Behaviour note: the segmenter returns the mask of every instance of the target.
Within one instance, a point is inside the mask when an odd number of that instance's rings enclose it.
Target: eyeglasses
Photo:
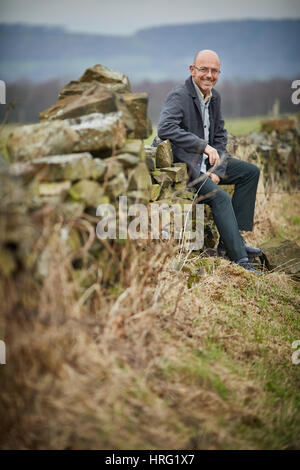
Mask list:
[[[217,75],[222,72],[221,71],[217,69],[210,69],[206,67],[199,67],[195,65],[194,64],[194,68],[197,69],[200,73],[205,74],[209,73],[210,70],[212,74],[213,75]]]

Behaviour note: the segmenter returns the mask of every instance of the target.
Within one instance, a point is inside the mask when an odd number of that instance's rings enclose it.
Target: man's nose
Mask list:
[[[211,69],[208,69],[207,73],[207,77],[211,78],[212,76],[212,74]]]

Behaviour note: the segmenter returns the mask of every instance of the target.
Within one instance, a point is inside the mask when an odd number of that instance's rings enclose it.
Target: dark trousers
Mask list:
[[[221,238],[222,238],[228,255],[231,260],[236,261],[244,257],[247,257],[247,253],[243,245],[240,237],[239,230],[251,231],[253,227],[253,223],[256,195],[260,171],[256,165],[238,159],[234,157],[229,157],[225,177],[221,179],[219,184],[214,183],[211,179],[203,174],[204,179],[195,186],[199,190],[198,194],[205,197],[199,202],[208,204],[211,208],[214,220]],[[231,199],[228,193],[218,185],[225,185],[235,185],[234,193]]]

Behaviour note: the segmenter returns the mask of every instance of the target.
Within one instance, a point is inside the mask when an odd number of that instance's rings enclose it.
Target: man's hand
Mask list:
[[[212,179],[212,181],[216,183],[217,185],[220,181],[220,177],[217,175],[213,173],[209,172],[205,173]]]
[[[220,158],[218,153],[216,149],[207,144],[204,150],[204,152],[209,158],[209,162],[211,166],[218,165],[219,165],[220,161]]]

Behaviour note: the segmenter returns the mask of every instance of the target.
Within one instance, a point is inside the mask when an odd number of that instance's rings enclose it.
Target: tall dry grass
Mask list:
[[[7,365],[1,366],[0,425],[0,447],[6,449],[184,449],[259,448],[299,448],[299,425],[291,390],[297,390],[299,382],[290,360],[291,353],[289,341],[297,325],[295,313],[300,304],[289,276],[277,272],[257,277],[239,267],[217,259],[208,260],[210,270],[199,269],[203,259],[196,256],[186,261],[201,272],[198,281],[189,289],[187,273],[174,268],[180,247],[167,242],[128,241],[124,244],[109,241],[102,246],[105,262],[91,257],[91,249],[96,242],[93,217],[70,220],[50,209],[31,214],[27,223],[38,228],[32,242],[29,262],[9,277],[2,276],[0,281],[1,313],[4,319],[7,350]],[[278,225],[278,196],[267,193],[257,204],[253,239],[259,241],[275,232]],[[288,393],[284,400],[272,402],[265,384],[273,380],[276,388],[279,380],[287,384]],[[62,234],[73,229],[77,230],[82,244],[74,252]],[[283,375],[273,379],[273,371]]]
[[[7,364],[1,368],[2,381],[1,394],[1,448],[98,448],[125,445],[139,446],[139,437],[126,428],[135,425],[137,411],[139,407],[139,397],[134,397],[135,387],[138,394],[143,394],[143,376],[130,365],[144,362],[147,355],[145,346],[149,344],[155,327],[158,297],[158,276],[173,248],[165,244],[151,244],[130,242],[117,246],[104,246],[113,252],[108,264],[115,272],[115,283],[113,287],[103,281],[103,267],[90,259],[86,244],[93,241],[88,238],[81,251],[71,252],[61,236],[64,223],[60,220],[54,221],[51,216],[43,219],[43,230],[34,247],[36,263],[33,268],[19,272],[15,279],[1,279],[2,313],[5,319],[5,339],[7,346]],[[150,415],[154,416],[159,427],[165,413],[161,408],[159,397],[151,398],[151,393],[145,389],[145,400],[142,420],[146,431]],[[73,257],[81,257],[83,278],[74,281]],[[87,220],[76,220],[77,226],[84,226],[82,237],[93,227]],[[42,263],[43,277],[34,270]],[[87,278],[90,285],[87,289],[81,287]],[[153,429],[148,429],[150,442]],[[120,421],[126,423],[125,430],[120,425]]]

